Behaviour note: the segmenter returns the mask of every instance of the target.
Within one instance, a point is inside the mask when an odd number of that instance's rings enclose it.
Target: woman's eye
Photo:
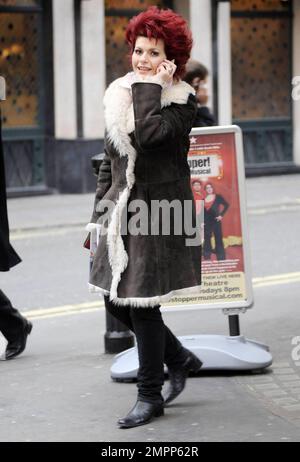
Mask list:
[[[137,48],[134,52],[139,55],[143,52],[142,51],[138,49]],[[154,51],[152,51],[151,54],[153,56],[158,56],[159,54],[158,52]]]

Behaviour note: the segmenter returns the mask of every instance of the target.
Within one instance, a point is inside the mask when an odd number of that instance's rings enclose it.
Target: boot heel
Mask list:
[[[162,407],[163,408],[159,408],[154,414],[155,417],[159,417],[163,415],[164,415],[164,408]]]
[[[190,370],[195,373],[197,373],[201,368],[203,364],[201,360],[195,356],[194,355],[193,360],[191,364]]]

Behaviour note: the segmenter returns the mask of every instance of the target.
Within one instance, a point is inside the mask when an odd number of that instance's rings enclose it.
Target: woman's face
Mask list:
[[[212,194],[213,192],[213,187],[212,186],[208,184],[205,189],[206,189],[207,194]]]
[[[143,36],[139,36],[136,41],[134,49],[132,56],[132,66],[133,70],[137,75],[144,76],[151,75],[155,75],[158,67],[166,57],[164,47],[164,43],[162,39],[149,39]]]

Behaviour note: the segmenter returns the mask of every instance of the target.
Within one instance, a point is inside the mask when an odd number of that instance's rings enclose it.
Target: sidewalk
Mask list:
[[[103,354],[103,339],[105,320],[105,313],[101,310],[93,313],[35,320],[33,332],[29,339],[27,348],[23,355],[12,361],[0,362],[1,388],[2,392],[0,410],[0,441],[39,442],[69,441],[120,442],[164,442],[269,441],[279,442],[300,441],[299,428],[289,419],[284,419],[276,407],[269,409],[259,398],[251,395],[249,389],[256,389],[274,393],[276,372],[269,368],[265,374],[257,374],[233,372],[201,373],[196,377],[189,377],[184,391],[165,411],[165,415],[147,425],[123,431],[117,427],[117,420],[125,416],[135,403],[137,390],[135,383],[115,383],[110,378],[112,356]],[[200,316],[196,315],[192,318],[180,313],[165,315],[167,325],[178,333],[184,322],[186,332],[192,332],[196,325],[203,326]],[[248,326],[247,331],[251,338],[261,338],[260,328]]]
[[[13,198],[8,200],[8,207],[10,227],[11,231],[40,228],[68,226],[84,226],[89,221],[93,206],[94,198],[94,194],[72,195],[53,195],[18,198]],[[300,174],[272,176],[246,179],[247,204],[249,212],[259,208],[265,208],[281,206],[300,206]]]

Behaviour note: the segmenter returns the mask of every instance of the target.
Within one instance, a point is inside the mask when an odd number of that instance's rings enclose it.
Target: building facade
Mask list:
[[[228,1],[206,0],[171,0],[166,1],[138,0],[22,0],[0,0],[0,74],[6,78],[7,100],[1,104],[8,195],[40,194],[49,192],[74,193],[93,191],[95,186],[90,158],[103,150],[104,124],[102,102],[105,89],[110,82],[130,70],[129,51],[124,41],[124,32],[129,18],[153,4],[163,7],[171,7],[187,19],[193,32],[194,42],[192,57],[204,63],[209,70],[210,105],[220,125],[235,123],[243,129],[246,171],[248,175],[300,171],[300,101],[292,97],[292,78],[300,75],[300,56],[296,49],[300,41],[300,0],[236,0]]]

